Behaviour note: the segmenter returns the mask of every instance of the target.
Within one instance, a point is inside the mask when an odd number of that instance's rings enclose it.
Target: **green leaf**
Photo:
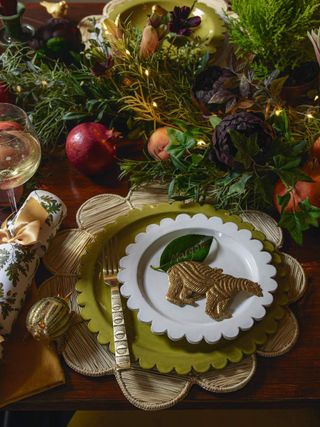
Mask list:
[[[293,155],[298,156],[303,155],[306,149],[307,144],[308,143],[304,140],[300,141],[296,142],[298,143],[292,144],[290,145],[290,149]]]
[[[80,120],[85,118],[89,116],[89,114],[87,113],[77,113],[69,112],[65,114],[64,113],[63,120],[67,121],[70,120]]]
[[[170,160],[176,169],[182,172],[186,172],[188,168],[188,166],[186,162],[181,161],[178,157],[172,156],[171,156]]]
[[[201,262],[206,258],[209,252],[211,244],[213,240],[213,236],[200,235],[194,234],[179,237],[170,242],[166,247],[163,252],[160,259],[160,267],[151,267],[157,271],[159,270],[164,272],[168,271],[169,268],[178,263],[189,260]]]
[[[48,40],[46,44],[47,48],[51,50],[51,51],[55,53],[59,53],[63,51],[67,48],[66,40],[62,37],[53,37]]]
[[[258,137],[257,133],[248,137],[240,133],[230,129],[229,133],[232,143],[237,150],[237,152],[234,158],[235,160],[243,165],[245,169],[249,169],[253,162],[256,155],[260,152],[260,148],[257,142]]]
[[[293,212],[286,212],[283,208],[287,205],[284,203],[288,200],[287,197],[284,199],[282,199],[282,208],[281,217],[279,223],[280,226],[288,230],[294,240],[299,244],[303,244],[303,232],[307,230],[311,227],[319,227],[320,214],[320,210],[318,207],[311,205],[308,199],[306,199],[298,204],[297,210]]]
[[[167,152],[169,152],[171,156],[175,158],[179,158],[183,156],[186,151],[189,150],[196,145],[196,141],[194,137],[188,132],[183,132],[179,130],[171,128],[168,128],[167,132],[169,137],[170,142],[167,148]]]
[[[290,234],[296,243],[301,244],[302,244],[303,240],[303,230],[300,218],[299,217],[296,213],[290,212],[289,213],[284,211],[279,222],[279,225],[284,228],[288,230]]]
[[[281,169],[284,170],[289,170],[295,168],[297,168],[300,164],[301,161],[300,158],[285,158],[284,156],[278,155],[279,156],[275,156],[276,160],[275,163],[277,164],[281,164],[279,161],[280,156],[282,158],[281,163],[282,161]]]
[[[209,117],[209,121],[212,127],[214,128],[220,123],[222,119],[216,115],[212,115]]]
[[[274,167],[275,165],[275,171],[286,186],[290,187],[294,187],[297,182],[300,181],[313,182],[312,178],[304,173],[298,166],[302,163],[300,158],[287,157],[283,155],[277,155],[273,157]]]
[[[228,192],[228,196],[233,195],[240,195],[244,193],[246,189],[247,182],[252,178],[252,175],[249,173],[243,173],[243,174],[239,176],[239,178],[235,183],[230,186]]]
[[[256,199],[260,199],[262,203],[262,205],[266,205],[267,206],[272,204],[272,197],[274,189],[274,184],[272,180],[268,175],[266,176],[259,176],[257,175],[253,177],[254,182],[253,180],[254,195]]]
[[[279,97],[283,87],[285,83],[288,78],[288,76],[283,77],[279,78],[273,80],[270,86],[270,93],[272,98],[277,98]]]
[[[284,109],[278,114],[273,116],[273,126],[280,134],[285,136],[288,137],[289,133],[289,123],[286,111]]]
[[[175,178],[173,178],[170,183],[168,187],[168,198],[171,199],[174,194],[174,190],[176,181]]]
[[[200,154],[192,154],[191,159],[193,165],[197,165],[203,160],[203,156]]]
[[[281,208],[281,212],[283,212],[286,207],[287,206],[289,202],[291,197],[290,195],[290,191],[288,191],[282,196],[277,195],[277,200]]]

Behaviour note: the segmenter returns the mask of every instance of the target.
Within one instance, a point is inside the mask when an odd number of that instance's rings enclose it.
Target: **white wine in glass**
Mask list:
[[[0,103],[0,190],[6,190],[13,213],[17,210],[14,188],[20,186],[30,179],[36,171],[39,165],[41,157],[41,151],[40,144],[36,136],[33,128],[25,112],[18,107],[10,104]]]

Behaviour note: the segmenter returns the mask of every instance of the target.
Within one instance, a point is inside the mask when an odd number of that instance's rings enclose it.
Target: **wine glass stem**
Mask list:
[[[15,196],[15,192],[13,188],[7,190],[8,200],[9,198],[10,205],[12,212],[13,213],[17,212],[17,205]]]

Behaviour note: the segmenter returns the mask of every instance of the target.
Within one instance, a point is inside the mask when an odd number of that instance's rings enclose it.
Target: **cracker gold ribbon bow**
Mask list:
[[[25,246],[37,243],[41,226],[42,226],[48,217],[48,213],[41,205],[38,201],[31,197],[25,204],[18,214],[14,222],[13,229],[13,236],[7,228],[7,219],[2,225],[0,231],[0,244],[11,243],[18,243]]]

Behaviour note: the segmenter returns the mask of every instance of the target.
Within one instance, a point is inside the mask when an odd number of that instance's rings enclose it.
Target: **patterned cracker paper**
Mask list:
[[[51,193],[42,190],[38,190],[31,193],[15,217],[16,219],[26,205],[28,201],[32,198],[38,202],[47,212],[47,218],[40,228],[37,243],[25,246],[17,242],[0,244],[0,335],[5,335],[10,333],[14,322],[24,302],[27,291],[33,279],[41,258],[45,253],[48,247],[50,241],[55,235],[60,225],[66,214],[66,207],[60,199]],[[8,219],[7,228],[14,236],[14,219]],[[2,354],[1,343],[0,345],[0,359]]]

